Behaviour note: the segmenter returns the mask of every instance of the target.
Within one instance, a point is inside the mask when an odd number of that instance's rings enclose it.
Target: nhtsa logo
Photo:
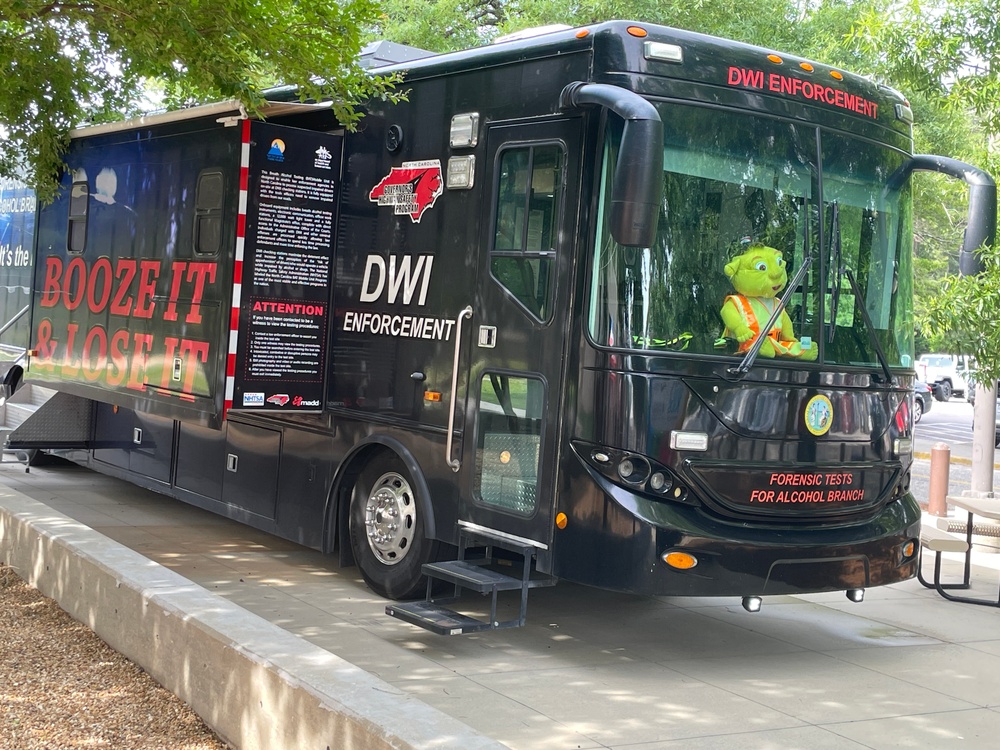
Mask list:
[[[243,396],[243,406],[263,406],[265,402],[265,394],[261,392],[256,392],[252,393],[245,393]]]

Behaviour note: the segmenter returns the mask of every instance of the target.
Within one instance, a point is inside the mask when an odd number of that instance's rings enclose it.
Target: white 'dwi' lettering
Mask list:
[[[377,301],[386,291],[386,298],[389,303],[395,303],[401,291],[403,304],[409,305],[418,287],[420,291],[416,304],[421,306],[425,305],[433,262],[433,256],[425,255],[417,257],[414,264],[412,256],[388,255],[388,262],[380,255],[368,255],[359,301],[365,303]]]

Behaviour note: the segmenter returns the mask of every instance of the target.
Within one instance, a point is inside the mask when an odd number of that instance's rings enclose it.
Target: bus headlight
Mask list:
[[[669,491],[672,485],[671,481],[663,472],[657,471],[650,475],[649,486],[654,492],[663,493]]]
[[[698,500],[669,468],[643,455],[621,450],[574,440],[573,447],[578,456],[590,467],[608,480],[633,492],[643,493],[661,502],[666,500],[688,504],[698,504]]]
[[[644,482],[650,474],[650,467],[648,462],[640,456],[632,455],[627,455],[620,460],[617,467],[618,475],[625,481],[631,484],[640,484]]]

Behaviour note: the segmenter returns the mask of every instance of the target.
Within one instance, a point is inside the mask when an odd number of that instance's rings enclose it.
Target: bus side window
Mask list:
[[[555,252],[555,240],[562,182],[563,151],[560,145],[550,143],[511,147],[500,152],[498,160],[494,233],[490,260],[493,277],[536,319],[544,321],[551,317],[551,273]]]
[[[193,243],[195,255],[207,256],[218,254],[221,247],[222,231],[222,211],[224,195],[224,181],[222,172],[217,169],[205,169],[199,175],[196,189],[194,231]]]
[[[85,177],[74,177],[70,192],[67,239],[67,252],[81,255],[85,250],[89,209],[89,189],[88,184]]]

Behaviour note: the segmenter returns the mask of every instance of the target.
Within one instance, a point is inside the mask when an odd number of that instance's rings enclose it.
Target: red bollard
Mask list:
[[[931,448],[928,511],[929,515],[944,517],[948,515],[946,498],[948,493],[950,457],[950,447],[944,443],[937,443]]]

